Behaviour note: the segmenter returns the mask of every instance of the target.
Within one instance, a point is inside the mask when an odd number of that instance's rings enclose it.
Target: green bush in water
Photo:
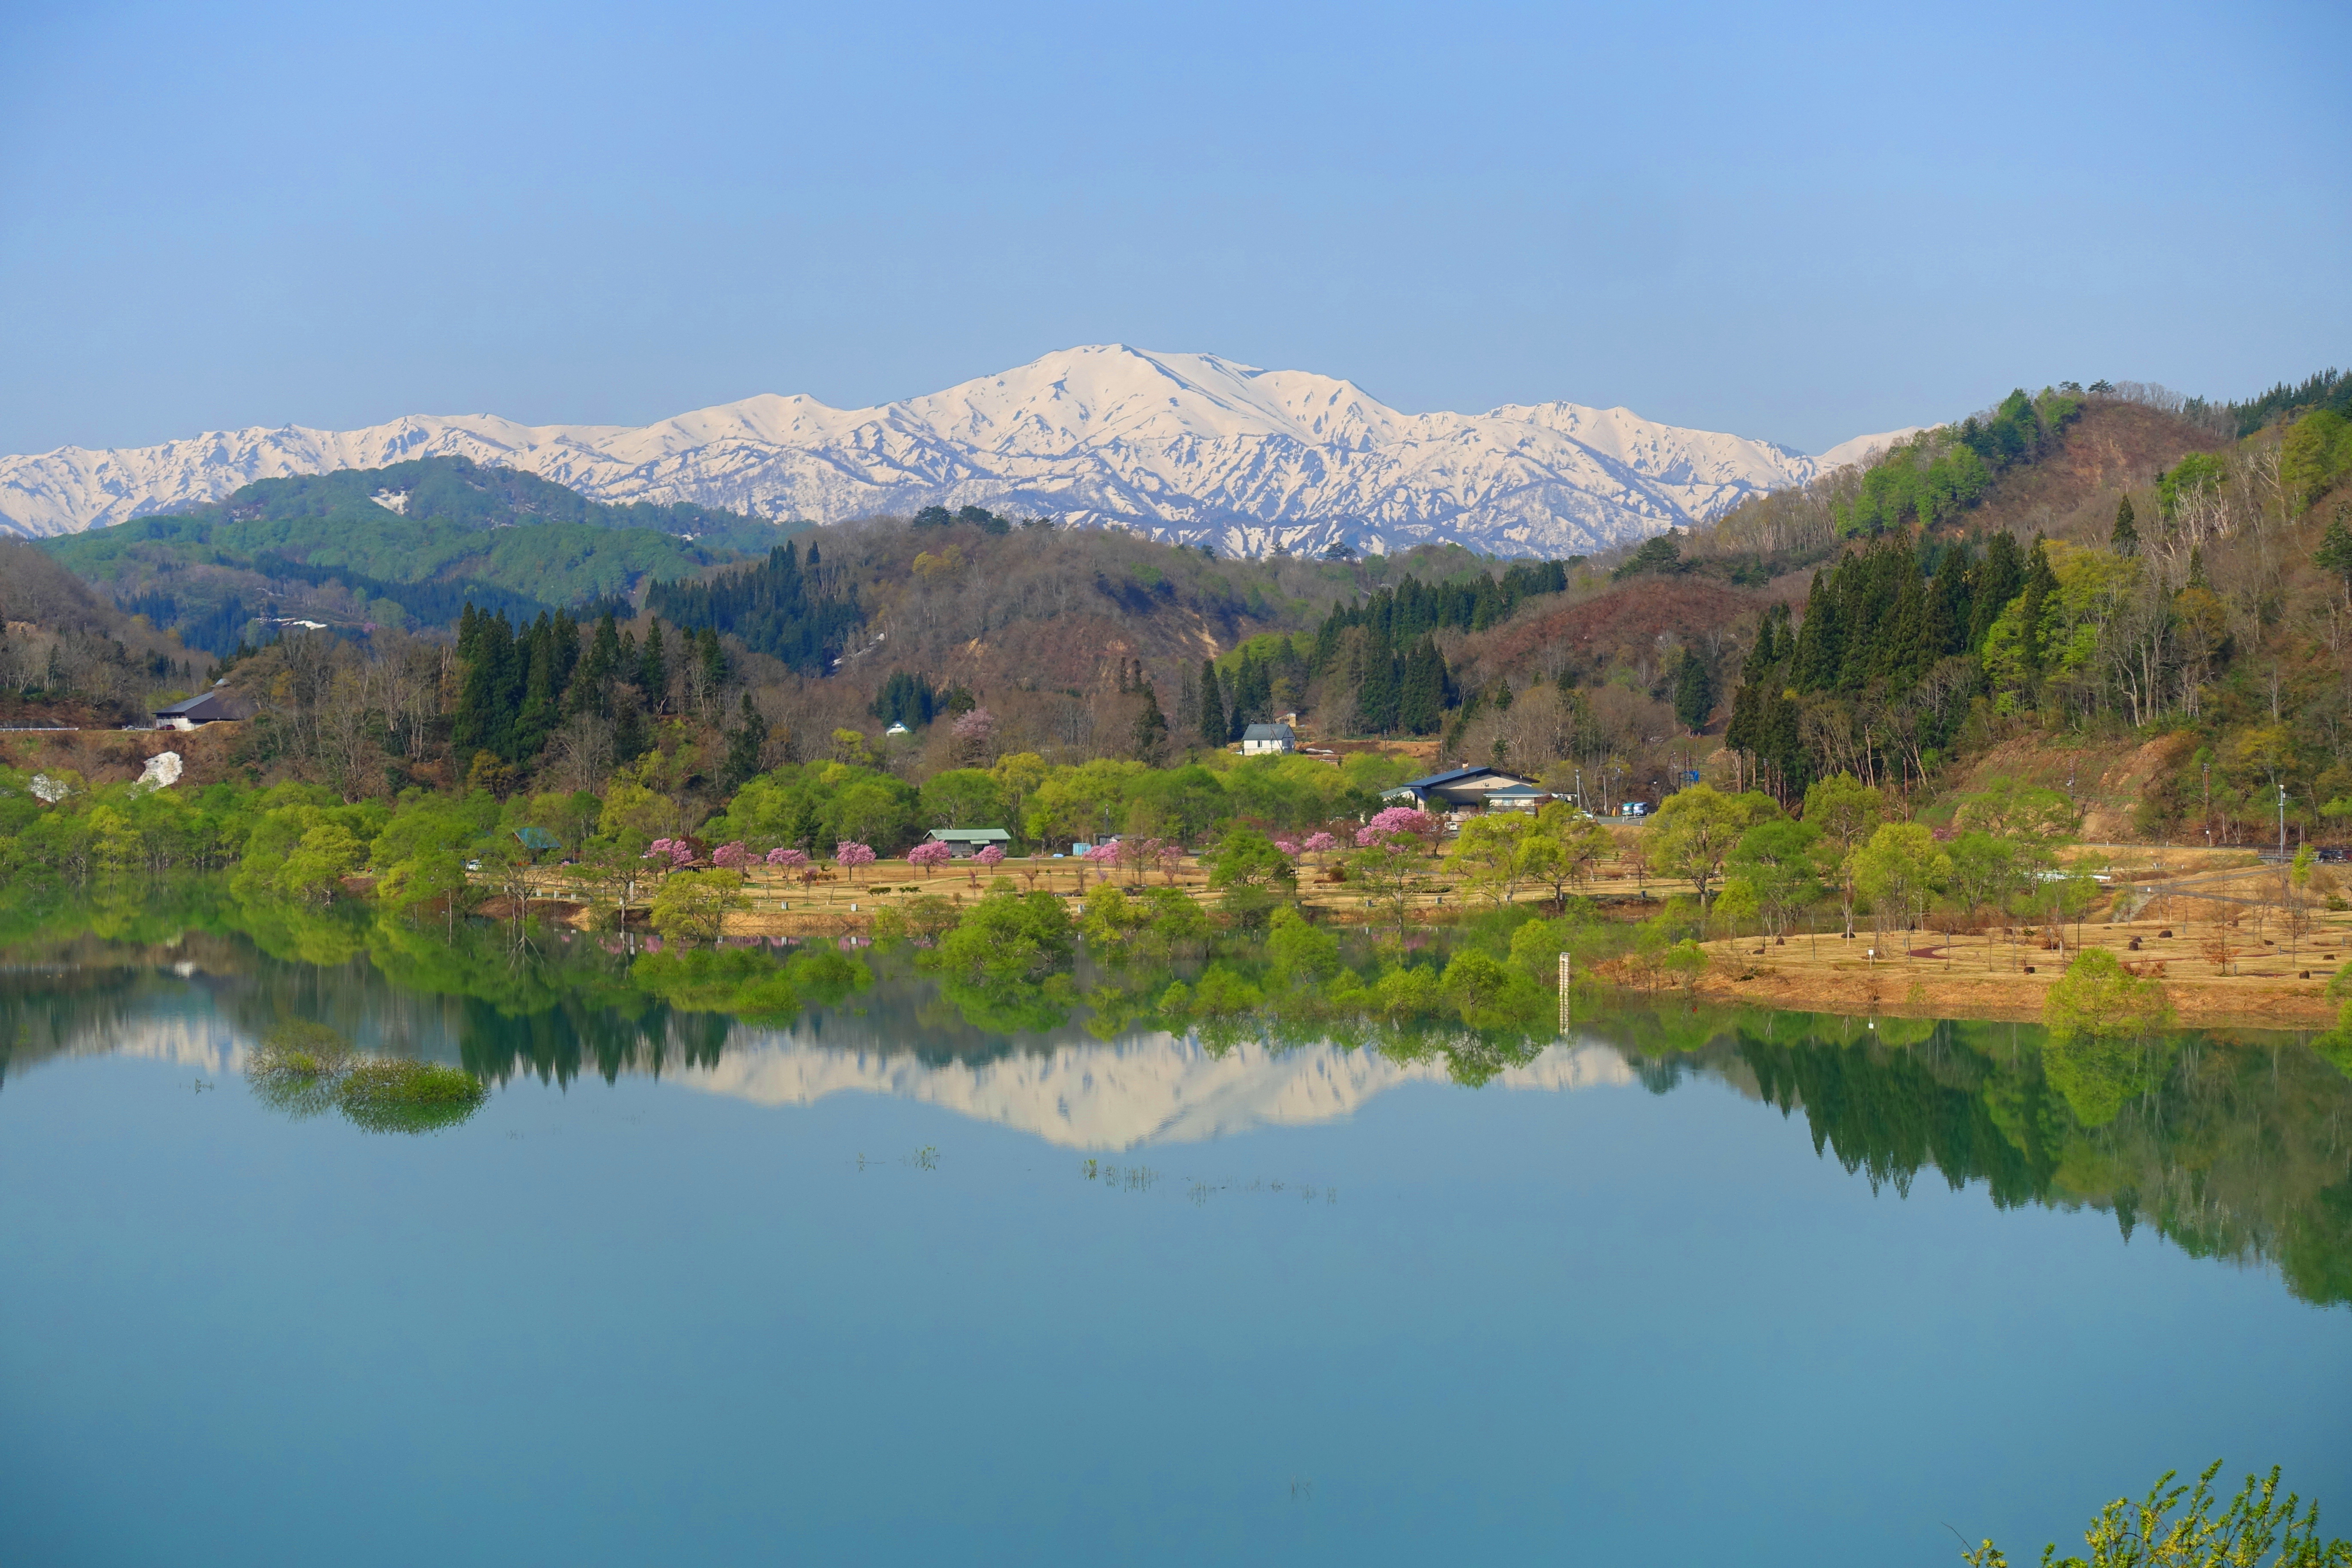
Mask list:
[[[344,1076],[337,1095],[345,1117],[369,1131],[419,1133],[460,1124],[473,1115],[487,1100],[487,1089],[471,1074],[453,1066],[403,1059],[373,1059],[360,1063]]]
[[[310,1020],[290,1020],[274,1027],[247,1063],[247,1073],[255,1093],[263,1102],[297,1119],[319,1115],[336,1105],[338,1085],[355,1059],[350,1046],[334,1029]]]
[[[371,1131],[424,1132],[464,1122],[487,1100],[488,1090],[476,1077],[456,1067],[405,1059],[361,1057],[333,1029],[310,1020],[291,1020],[275,1026],[247,1063],[247,1073],[254,1092],[264,1103],[300,1120],[337,1108],[355,1125]]]

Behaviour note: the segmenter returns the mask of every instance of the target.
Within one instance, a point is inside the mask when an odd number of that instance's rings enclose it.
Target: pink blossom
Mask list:
[[[1273,841],[1276,847],[1286,856],[1296,859],[1302,852],[1302,846],[1297,840],[1287,838],[1278,838]]]
[[[807,866],[809,858],[805,852],[796,847],[780,847],[769,851],[765,858],[768,865],[794,868]]]
[[[844,841],[838,844],[835,854],[836,863],[849,871],[854,882],[856,867],[872,863],[877,858],[875,850],[867,845],[855,841]]]
[[[1082,858],[1088,862],[1100,863],[1115,861],[1119,852],[1118,845],[1114,842],[1095,845],[1088,848]]]
[[[910,865],[923,868],[928,877],[952,857],[951,846],[943,841],[933,840],[919,845],[908,852],[907,858]]]
[[[1374,815],[1369,825],[1374,831],[1381,833],[1401,833],[1419,837],[1425,836],[1436,830],[1436,818],[1430,814],[1413,807],[1390,806]]]
[[[992,714],[983,707],[976,707],[957,717],[952,725],[952,732],[956,741],[983,745],[991,737],[994,721]]]
[[[667,859],[673,867],[683,867],[690,864],[694,857],[693,846],[688,839],[665,837],[654,840],[642,858],[648,859]]]
[[[1002,863],[1005,857],[1003,849],[995,844],[988,844],[978,851],[973,858],[983,866],[992,868]],[[975,709],[976,713],[984,710]]]
[[[740,840],[722,845],[712,851],[711,861],[715,867],[740,870],[745,867],[750,858],[747,846]]]
[[[1318,831],[1307,838],[1301,847],[1306,853],[1321,853],[1336,847],[1337,841],[1331,834]]]

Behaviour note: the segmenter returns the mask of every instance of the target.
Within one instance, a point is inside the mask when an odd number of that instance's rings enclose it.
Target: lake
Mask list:
[[[523,950],[478,931],[443,953],[371,937],[194,931],[167,941],[73,937],[0,954],[0,1563],[54,1565],[1629,1562],[1941,1564],[1988,1533],[2021,1562],[2168,1468],[2284,1467],[2342,1531],[2352,1504],[2352,1078],[2295,1038],[2204,1038],[2068,1056],[2022,1026],[1698,1012],[1664,1002],[1596,1007],[1556,1041],[1339,1044],[1234,1026],[1203,1036],[1118,1027],[1108,1015],[1007,1034],[902,963],[844,954],[877,975],[771,1017],[695,1011],[630,987],[627,956],[583,936]],[[480,1110],[419,1135],[377,1132],[257,1094],[244,1069],[289,1021],[325,1026],[360,1049],[467,1065],[493,1086]]]

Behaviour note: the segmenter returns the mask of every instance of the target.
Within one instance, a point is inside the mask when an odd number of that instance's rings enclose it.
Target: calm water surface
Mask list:
[[[1987,1532],[2023,1557],[2167,1468],[2277,1463],[2352,1522],[2352,1079],[2298,1042],[2181,1039],[2151,1058],[2051,1060],[2031,1029],[1611,1012],[1518,1065],[1076,1027],[1007,1038],[969,1024],[910,973],[765,1027],[587,990],[425,983],[380,954],[268,957],[240,938],[158,947],[88,942],[25,955],[0,978],[0,1563],[28,1564],[1519,1562],[1941,1563]],[[362,1046],[467,1062],[498,1085],[472,1119],[428,1136],[371,1135],[333,1114],[296,1121],[254,1098],[241,1064],[278,1021],[323,1020]]]

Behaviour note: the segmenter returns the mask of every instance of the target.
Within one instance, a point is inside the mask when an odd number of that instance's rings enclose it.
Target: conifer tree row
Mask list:
[[[614,757],[625,761],[640,754],[650,745],[646,721],[669,712],[672,665],[663,626],[655,619],[642,645],[607,612],[586,637],[566,611],[544,614],[518,631],[504,613],[482,613],[468,603],[460,616],[456,651],[460,668],[458,698],[452,726],[452,752],[461,760],[485,753],[511,765],[536,759],[551,732],[574,715],[590,714],[612,723]],[[729,663],[716,631],[707,627],[687,635],[682,657],[714,695],[726,679]]]
[[[1491,572],[1475,578],[1426,584],[1412,575],[1364,599],[1333,608],[1318,630],[1312,662],[1315,671],[1343,674],[1357,694],[1353,725],[1372,733],[1434,734],[1444,727],[1445,712],[1460,707],[1464,697],[1432,634],[1440,629],[1483,630],[1501,621],[1526,598],[1566,590],[1568,561],[1517,563],[1496,578]]]
[[[1429,584],[1409,574],[1393,588],[1380,588],[1369,599],[1334,607],[1318,630],[1314,663],[1318,669],[1328,668],[1337,658],[1342,635],[1349,626],[1364,626],[1392,648],[1409,646],[1417,636],[1442,628],[1481,631],[1507,617],[1521,600],[1539,595],[1566,591],[1568,562],[1525,562],[1507,567],[1498,581],[1490,572],[1475,578]]]
[[[2042,669],[2041,604],[2058,589],[2043,542],[2023,552],[2007,532],[1993,532],[1979,555],[1966,540],[1917,542],[1908,531],[1882,536],[1815,574],[1801,621],[1783,605],[1769,610],[1743,662],[1726,741],[1755,768],[1759,784],[1790,800],[1823,771],[1819,733],[1853,728],[1852,712],[1859,703],[1883,714],[1894,704],[1916,721],[1906,741],[1916,756],[1948,745],[1969,700],[1985,689],[1984,650],[1996,623],[2017,604],[2018,662],[2032,676]],[[1903,705],[1925,683],[1937,700]],[[1863,746],[1881,744],[1864,718]],[[1808,729],[1808,713],[1841,716]]]
[[[707,580],[655,583],[647,593],[646,608],[683,627],[713,629],[730,634],[754,651],[768,654],[804,675],[822,676],[829,671],[847,636],[865,620],[855,592],[835,593],[826,584],[818,546],[812,542],[803,563],[794,541],[772,548],[766,562],[730,570]]]

